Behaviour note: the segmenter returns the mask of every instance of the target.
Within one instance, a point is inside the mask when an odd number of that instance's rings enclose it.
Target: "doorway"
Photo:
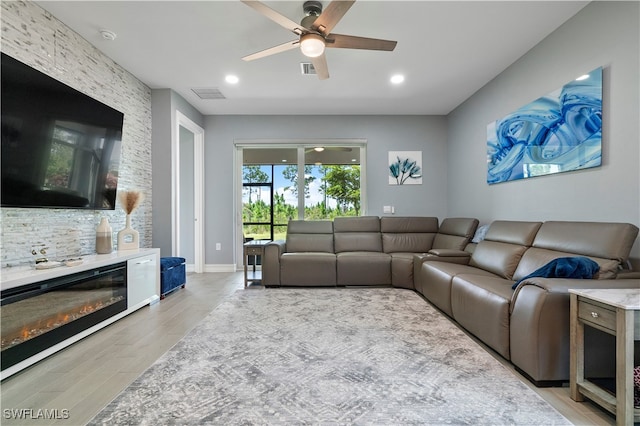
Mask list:
[[[173,255],[186,258],[187,271],[199,273],[204,272],[204,183],[204,130],[177,110],[176,115],[176,125],[177,133],[173,150],[173,183],[174,191],[172,211],[173,223]]]

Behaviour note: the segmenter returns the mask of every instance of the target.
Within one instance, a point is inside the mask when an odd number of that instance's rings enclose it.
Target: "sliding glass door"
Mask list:
[[[286,227],[289,220],[294,219],[316,220],[323,219],[332,219],[338,216],[356,216],[362,214],[363,199],[362,182],[364,147],[363,143],[339,144],[316,143],[318,144],[291,144],[286,146],[268,145],[252,145],[242,146],[240,150],[242,157],[242,226],[243,240],[256,239],[278,240],[286,238]]]

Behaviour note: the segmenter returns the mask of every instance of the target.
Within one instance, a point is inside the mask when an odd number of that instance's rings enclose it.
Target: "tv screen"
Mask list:
[[[115,208],[123,119],[122,113],[92,98],[7,55],[2,53],[0,70],[1,78],[1,206],[6,207],[35,207],[56,208],[111,209]]]

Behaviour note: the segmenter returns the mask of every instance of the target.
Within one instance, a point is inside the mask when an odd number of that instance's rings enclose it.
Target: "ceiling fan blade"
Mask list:
[[[326,38],[326,48],[340,48],[361,49],[370,50],[393,51],[397,45],[397,41],[386,40],[337,34],[329,34]]]
[[[343,0],[334,0],[326,7],[312,25],[312,29],[320,32],[325,35],[330,33],[335,26],[342,18],[355,2],[355,0],[351,0],[347,1]]]
[[[320,80],[329,79],[329,74],[328,67],[325,54],[323,54],[317,57],[311,58],[311,60],[317,75]]]
[[[293,32],[298,35],[302,34],[309,31],[308,29],[284,16],[259,1],[247,0],[240,0],[245,4],[251,7],[266,17],[280,25],[285,28]]]
[[[297,40],[294,40],[266,49],[250,55],[241,58],[245,61],[249,61],[262,58],[268,56],[290,50],[298,47],[300,42]]]

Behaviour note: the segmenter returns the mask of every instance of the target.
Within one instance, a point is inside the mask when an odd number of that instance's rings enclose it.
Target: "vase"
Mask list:
[[[107,254],[112,252],[113,248],[112,233],[112,229],[110,225],[107,217],[102,217],[100,222],[96,230],[96,252],[99,254]]]
[[[128,214],[126,217],[126,224],[125,228],[118,232],[118,250],[124,250],[139,249],[139,234],[136,230],[131,227],[131,215]]]

